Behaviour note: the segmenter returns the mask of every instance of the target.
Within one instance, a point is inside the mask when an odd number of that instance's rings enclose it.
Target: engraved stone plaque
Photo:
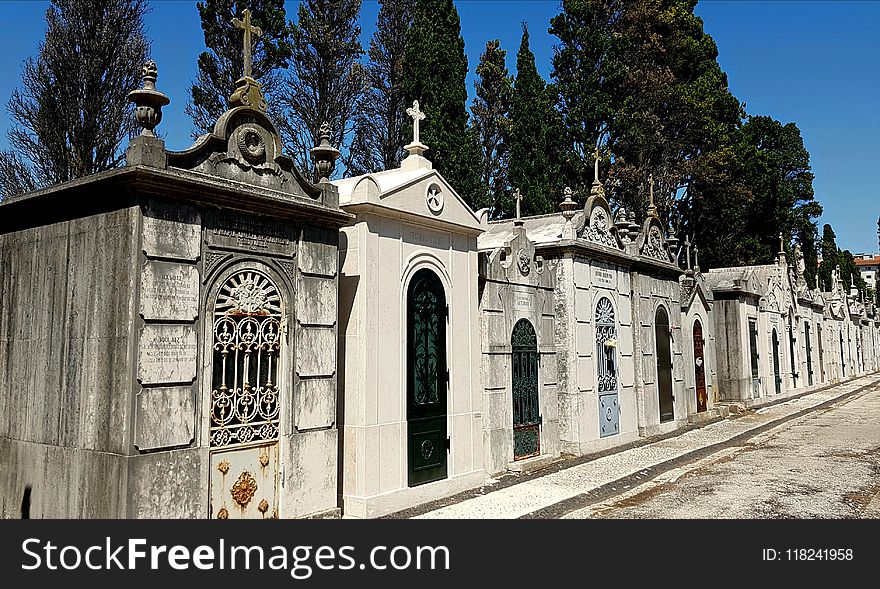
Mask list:
[[[201,220],[198,211],[184,206],[171,207],[157,203],[151,203],[145,207],[145,215],[143,219],[143,243],[142,248],[147,256],[168,258],[189,261],[196,261],[200,255],[201,239]]]
[[[609,269],[593,266],[592,269],[592,281],[595,286],[604,286],[613,287],[615,282],[615,273]]]
[[[420,227],[408,225],[404,225],[401,230],[404,241],[422,246],[441,249],[447,249],[450,247],[449,242],[449,234],[435,231]]]
[[[531,311],[535,306],[535,296],[533,292],[523,292],[514,290],[511,294],[513,301],[513,308],[517,310]]]
[[[196,374],[197,348],[197,339],[195,327],[188,325],[145,325],[141,330],[139,347],[138,380],[144,384],[160,384],[194,381]]]
[[[226,213],[216,212],[208,217],[206,236],[207,243],[215,247],[241,251],[262,253],[292,257],[296,250],[296,243],[294,229],[291,225],[271,219],[266,219],[243,213]]]
[[[140,314],[146,319],[177,320],[193,320],[198,317],[199,277],[196,266],[160,261],[148,261],[143,267],[141,281]]]

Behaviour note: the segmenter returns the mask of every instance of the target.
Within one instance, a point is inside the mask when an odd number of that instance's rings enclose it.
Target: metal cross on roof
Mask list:
[[[248,8],[243,11],[244,21],[234,17],[232,22],[235,27],[244,30],[244,77],[252,77],[252,44],[251,35],[258,36],[262,36],[261,28],[251,25],[251,12]]]
[[[413,118],[413,132],[414,136],[413,143],[417,144],[420,143],[419,130],[419,121],[423,120],[427,117],[424,112],[420,110],[418,100],[414,100],[412,107],[407,109],[406,112],[409,116]]]

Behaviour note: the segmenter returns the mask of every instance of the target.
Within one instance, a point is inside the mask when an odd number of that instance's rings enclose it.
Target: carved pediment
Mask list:
[[[649,217],[645,222],[641,234],[639,248],[639,253],[643,256],[665,262],[672,262],[672,257],[669,252],[663,232],[662,228],[656,217]]]
[[[591,212],[588,221],[583,230],[581,236],[589,241],[610,247],[619,248],[616,238],[611,232],[611,217],[603,207],[595,206]]]
[[[211,133],[201,136],[191,148],[181,152],[169,152],[168,157],[169,167],[184,169],[246,184],[267,188],[300,197],[315,199],[321,198],[322,190],[307,180],[296,168],[291,158],[283,154],[280,136],[272,123],[265,114],[254,108],[244,106],[231,109],[220,117]]]

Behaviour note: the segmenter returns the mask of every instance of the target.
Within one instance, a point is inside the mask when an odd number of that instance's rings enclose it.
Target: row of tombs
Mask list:
[[[0,205],[0,426],[0,514],[18,518],[24,489],[30,487],[31,517],[284,518],[329,515],[378,517],[482,485],[491,477],[603,450],[723,414],[731,404],[749,406],[878,369],[880,319],[836,278],[831,293],[808,289],[797,249],[791,265],[782,252],[771,265],[699,271],[689,250],[667,235],[652,204],[642,225],[621,210],[613,214],[598,178],[582,206],[567,191],[557,214],[489,222],[486,211],[473,212],[424,155],[428,148],[418,141],[419,105],[409,109],[417,134],[399,168],[335,181],[328,179],[338,152],[330,146],[327,128],[314,152],[317,183],[306,178],[286,155],[254,81],[245,77],[227,112],[188,151],[169,152],[148,123],[128,147],[127,166],[11,199]]]

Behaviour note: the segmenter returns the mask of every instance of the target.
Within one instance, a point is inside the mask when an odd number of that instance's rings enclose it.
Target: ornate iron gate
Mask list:
[[[674,397],[672,383],[672,358],[670,340],[671,335],[668,315],[664,307],[658,307],[655,318],[655,334],[657,377],[657,385],[660,419],[661,423],[674,419]]]
[[[775,387],[775,392],[777,395],[781,393],[781,377],[780,370],[779,347],[778,335],[776,329],[773,329],[772,334],[773,362],[774,379]]]
[[[704,342],[701,321],[695,320],[693,329],[694,361],[695,365],[694,369],[697,407],[697,412],[703,412],[707,411],[707,397],[705,375],[704,348]]]
[[[610,300],[603,296],[598,302],[596,309],[597,373],[598,381],[599,413],[600,437],[619,434],[619,419],[618,382],[616,359],[617,335],[614,309]]]
[[[211,470],[211,516],[220,519],[278,517],[278,451],[280,400],[279,381],[279,365],[281,350],[281,327],[283,318],[281,298],[273,283],[261,273],[249,270],[240,272],[229,278],[219,291],[214,311],[213,336],[212,390],[210,424]]]
[[[826,379],[824,371],[824,353],[823,334],[821,325],[817,325],[818,356],[819,361],[820,373],[820,382],[825,382]]]
[[[408,353],[407,370],[408,473],[409,485],[413,486],[442,479],[447,476],[447,453],[449,446],[447,435],[447,390],[449,377],[446,356],[446,324],[448,313],[443,287],[438,277],[431,271],[425,269],[417,271],[408,287],[407,304],[408,325],[407,330]]]
[[[514,461],[540,455],[540,428],[541,420],[539,400],[538,355],[536,333],[531,323],[525,319],[521,319],[515,324],[512,335],[512,387],[514,442]]]
[[[789,323],[788,330],[790,349],[790,363],[792,375],[793,388],[797,388],[797,379],[798,375],[797,370],[797,362],[795,354],[796,349],[795,346],[794,333],[792,323]]]

